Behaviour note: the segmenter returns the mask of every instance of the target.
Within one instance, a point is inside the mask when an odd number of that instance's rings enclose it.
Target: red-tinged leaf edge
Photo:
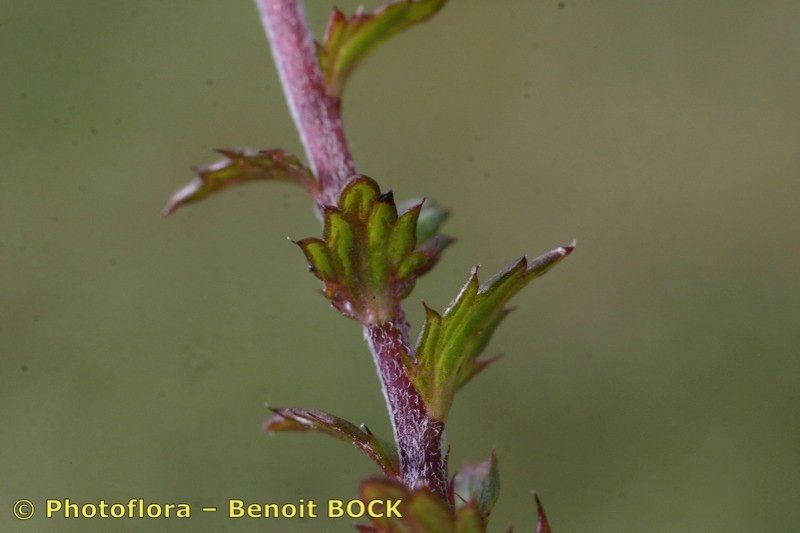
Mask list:
[[[537,520],[536,533],[552,533],[552,531],[549,522],[538,494],[534,493],[534,496],[537,508]]]
[[[362,7],[349,18],[336,7],[332,12],[327,24],[321,44],[317,42],[317,54],[325,81],[328,94],[336,98],[341,96],[345,83],[354,69],[377,45],[394,35],[433,16],[444,4],[447,0],[397,0],[383,5],[369,12],[365,12]]]
[[[574,243],[556,248],[530,261],[522,257],[484,283],[479,284],[477,267],[473,269],[467,283],[442,315],[426,306],[426,319],[416,345],[415,356],[408,368],[414,385],[425,401],[429,414],[436,419],[444,421],[450,409],[455,392],[494,360],[477,359],[488,343],[494,331],[511,310],[506,305],[511,298],[532,280],[544,274],[574,250]]]
[[[498,354],[489,358],[479,359],[470,359],[465,362],[465,370],[462,378],[457,387],[457,390],[464,386],[476,376],[503,357],[504,354]]]
[[[306,189],[315,200],[319,194],[318,185],[311,173],[296,157],[280,149],[263,150],[250,148],[216,149],[224,158],[209,165],[193,168],[196,177],[173,194],[162,211],[162,216],[168,216],[184,205],[201,201],[214,194],[233,186],[252,181],[284,181],[296,183]]]
[[[352,444],[376,463],[385,475],[391,478],[399,477],[399,463],[396,453],[391,445],[378,438],[364,425],[360,428],[345,420],[325,412],[312,409],[295,408],[269,407],[276,414],[264,423],[264,430],[271,434],[292,431],[318,431]]]

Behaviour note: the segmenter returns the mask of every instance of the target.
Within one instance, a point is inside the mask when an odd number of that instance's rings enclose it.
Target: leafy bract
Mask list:
[[[302,408],[271,408],[275,415],[264,424],[264,428],[267,432],[272,433],[291,431],[318,431],[351,443],[374,461],[381,469],[386,476],[397,477],[399,472],[399,462],[393,446],[378,438],[364,425],[360,428],[345,420],[330,414],[317,410]]]
[[[225,158],[207,166],[194,168],[197,177],[173,194],[162,211],[163,216],[170,215],[181,206],[202,200],[215,193],[235,185],[257,180],[293,182],[303,186],[315,199],[318,193],[317,183],[309,170],[294,156],[280,149],[263,150],[249,148],[217,149]]]
[[[478,359],[496,328],[510,310],[505,307],[510,298],[529,282],[545,273],[573,250],[575,244],[554,249],[529,262],[524,256],[483,285],[479,285],[476,267],[454,301],[442,315],[426,306],[426,319],[416,347],[416,357],[408,362],[410,373],[415,386],[423,398],[430,416],[445,421],[455,392],[494,359]]]
[[[361,175],[349,183],[342,192],[336,207],[325,206],[323,239],[309,238],[297,242],[306,256],[310,269],[324,284],[324,294],[339,311],[368,325],[380,324],[390,319],[398,302],[407,296],[413,288],[417,277],[428,271],[438,260],[442,251],[453,239],[433,234],[419,244],[417,237],[418,220],[423,206],[420,202],[399,215],[391,192],[383,195],[373,179]]]
[[[322,42],[317,44],[317,52],[328,93],[333,96],[339,97],[350,74],[354,69],[377,45],[398,33],[433,16],[444,4],[447,0],[398,0],[383,5],[370,12],[360,9],[349,18],[338,9],[334,9],[329,19]]]
[[[456,508],[473,505],[479,510],[481,517],[486,518],[490,513],[499,496],[500,480],[496,454],[493,450],[489,459],[479,463],[466,465],[453,477],[452,486],[453,502]]]

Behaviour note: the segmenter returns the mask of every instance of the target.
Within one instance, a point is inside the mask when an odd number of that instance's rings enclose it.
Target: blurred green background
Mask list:
[[[530,530],[535,520],[531,489],[539,490],[556,531],[800,531],[800,290],[798,253],[800,181],[800,5],[794,2],[712,1],[522,1],[452,2],[436,19],[385,44],[354,74],[345,97],[345,120],[359,168],[403,199],[426,194],[454,210],[446,231],[460,238],[439,267],[421,281],[407,303],[416,334],[423,300],[440,309],[454,296],[473,264],[481,264],[485,277],[522,253],[536,254],[577,237],[577,253],[514,300],[518,307],[492,341],[490,351],[508,355],[459,394],[450,422],[451,465],[480,460],[497,446],[503,485],[490,530]],[[15,499],[127,500],[132,497],[222,506],[229,497],[268,502],[351,497],[373,466],[348,446],[314,435],[264,436],[265,403],[319,407],[389,435],[384,405],[359,328],[328,308],[299,251],[284,240],[319,234],[318,224],[303,191],[282,183],[248,185],[162,219],[158,213],[169,194],[192,177],[189,166],[213,161],[215,146],[282,147],[302,153],[285,106],[258,17],[250,1],[4,1],[0,2],[0,136],[3,164],[0,180],[0,444],[0,531],[352,531],[352,521],[235,521],[199,513],[188,521],[45,520],[13,521],[10,508]],[[321,33],[331,2],[309,1],[309,19]]]

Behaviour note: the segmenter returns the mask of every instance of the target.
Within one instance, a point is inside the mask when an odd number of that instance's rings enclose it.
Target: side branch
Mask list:
[[[293,118],[297,126],[310,166],[318,181],[321,189],[319,200],[320,205],[335,205],[341,190],[356,173],[354,163],[348,147],[342,124],[339,99],[328,95],[325,89],[324,79],[318,62],[314,41],[306,20],[302,2],[298,0],[255,0],[270,42],[272,53]]]

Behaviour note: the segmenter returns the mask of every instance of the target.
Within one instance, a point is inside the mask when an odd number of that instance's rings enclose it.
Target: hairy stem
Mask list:
[[[299,132],[309,164],[321,187],[319,203],[323,205],[335,205],[341,190],[356,173],[355,166],[347,144],[340,113],[340,100],[327,94],[323,77],[318,61],[313,37],[306,20],[303,5],[300,0],[255,0],[270,43],[272,52],[293,119]]]
[[[402,311],[398,310],[395,319],[383,324],[364,328],[364,336],[372,352],[380,378],[383,392],[391,418],[394,435],[398,448],[403,482],[411,489],[425,485],[447,501],[447,456],[443,448],[445,427],[444,423],[429,416],[422,399],[408,377],[403,360],[410,353],[408,343],[408,327]]]
[[[293,119],[298,129],[310,165],[321,187],[319,204],[335,206],[340,192],[356,172],[343,129],[339,99],[327,94],[315,50],[315,46],[300,0],[256,0]],[[428,416],[424,403],[406,373],[402,358],[410,353],[408,343],[408,327],[402,310],[398,307],[392,320],[380,325],[365,327],[365,337],[373,354],[389,412],[400,458],[402,480],[411,489],[424,485],[447,500],[447,457],[443,449],[444,423]]]

